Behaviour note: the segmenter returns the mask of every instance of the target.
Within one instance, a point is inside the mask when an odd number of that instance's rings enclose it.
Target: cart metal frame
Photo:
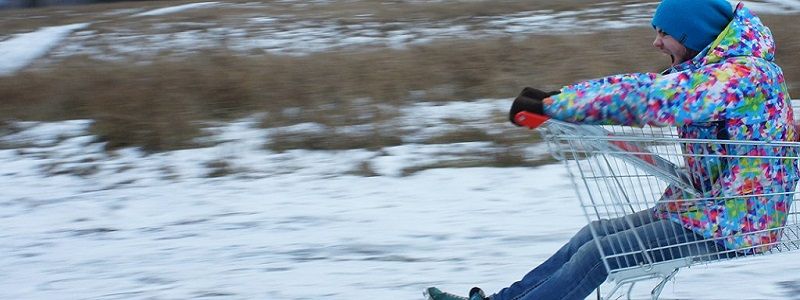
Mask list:
[[[694,197],[695,204],[701,201],[726,201],[722,199],[702,198],[703,193],[693,186],[685,169],[685,163],[689,156],[682,151],[687,144],[698,144],[709,147],[793,147],[800,151],[800,142],[776,142],[684,139],[678,137],[676,128],[664,127],[636,127],[579,125],[553,120],[542,120],[544,126],[539,127],[552,155],[563,162],[568,171],[589,225],[598,220],[622,217],[660,204],[662,194],[668,186],[679,187]],[[644,259],[635,265],[621,268],[611,268],[611,261],[633,253],[603,253],[597,230],[594,226],[590,227],[609,275],[607,281],[615,285],[602,299],[616,299],[625,295],[630,300],[635,284],[644,280],[662,279],[650,292],[652,300],[658,299],[666,283],[672,279],[680,269],[694,265],[797,250],[800,249],[800,212],[795,205],[790,205],[785,226],[768,230],[780,230],[782,235],[779,241],[770,245],[767,251],[748,251],[749,249],[725,249],[718,252],[661,261],[654,260],[652,255],[658,251],[674,251],[674,245],[661,248],[648,248],[639,252]],[[756,159],[789,161],[796,166],[800,157],[729,155],[718,159]],[[769,197],[774,195],[750,194],[746,197]],[[696,159],[711,157],[701,153],[694,155]],[[633,220],[625,219],[628,225],[634,227]],[[796,189],[789,199],[797,199]],[[638,235],[633,243],[643,243]],[[681,245],[691,245],[698,241],[691,241]],[[620,292],[626,294],[616,296]]]

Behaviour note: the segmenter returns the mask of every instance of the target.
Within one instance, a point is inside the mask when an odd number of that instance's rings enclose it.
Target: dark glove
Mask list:
[[[545,115],[544,110],[543,100],[554,95],[560,94],[560,91],[545,92],[540,90],[529,87],[525,87],[519,95],[514,101],[509,112],[509,118],[510,122],[518,126],[521,126],[515,123],[515,117],[520,111],[525,111],[541,115]]]

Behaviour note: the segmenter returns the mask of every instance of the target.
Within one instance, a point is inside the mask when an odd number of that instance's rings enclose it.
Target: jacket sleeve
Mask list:
[[[654,73],[641,73],[623,74],[587,81],[564,87],[559,95],[554,96],[545,102],[545,113],[553,118],[574,123],[612,125],[641,126],[645,125],[662,126],[679,126],[697,122],[715,121],[726,117],[730,107],[740,106],[743,98],[742,86],[748,86],[751,68],[732,62],[724,62],[717,64],[704,66],[697,70],[678,72],[662,76]]]

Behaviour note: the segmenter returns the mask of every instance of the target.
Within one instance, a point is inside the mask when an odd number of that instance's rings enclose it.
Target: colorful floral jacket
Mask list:
[[[774,62],[775,45],[769,29],[749,10],[740,3],[731,22],[715,41],[693,59],[675,67],[664,75],[649,73],[622,74],[583,82],[564,87],[560,94],[545,100],[545,113],[556,119],[583,124],[675,126],[681,138],[762,141],[795,141],[793,113],[782,71]],[[669,186],[654,210],[657,217],[669,219],[707,238],[714,238],[729,249],[752,252],[763,252],[779,239],[799,176],[795,160],[783,158],[798,155],[793,147],[759,147],[751,145],[710,145],[706,143],[687,143],[683,150],[686,157],[686,167],[695,187],[702,192],[703,199],[693,201],[675,186]]]

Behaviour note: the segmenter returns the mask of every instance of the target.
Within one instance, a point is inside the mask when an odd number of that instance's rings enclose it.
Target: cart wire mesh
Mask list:
[[[567,168],[611,283],[617,284],[607,297],[611,297],[622,285],[629,284],[628,297],[635,282],[655,278],[663,279],[650,294],[656,300],[665,283],[682,267],[760,255],[766,255],[800,249],[800,211],[790,203],[796,198],[796,177],[785,173],[776,184],[792,188],[755,188],[735,193],[720,192],[720,184],[706,184],[697,179],[703,176],[690,173],[700,167],[715,175],[723,174],[727,168],[738,168],[743,164],[778,164],[796,171],[800,142],[779,142],[690,139],[680,138],[675,127],[648,127],[600,126],[578,125],[551,120],[541,129],[552,155],[562,161]],[[677,216],[699,212],[710,205],[744,205],[747,210],[754,201],[759,202],[761,211],[774,217],[771,223],[762,229],[705,236],[687,229],[663,228],[661,232],[638,232],[623,239],[607,240],[608,229],[599,225],[608,220],[618,220],[623,230],[665,218],[670,214]],[[648,234],[674,237],[673,241],[662,244],[649,242]],[[753,245],[731,248],[731,242],[749,238],[760,242]],[[687,147],[709,150],[685,154]],[[666,197],[669,192],[679,192],[679,197]],[[783,205],[789,208],[773,207]]]

